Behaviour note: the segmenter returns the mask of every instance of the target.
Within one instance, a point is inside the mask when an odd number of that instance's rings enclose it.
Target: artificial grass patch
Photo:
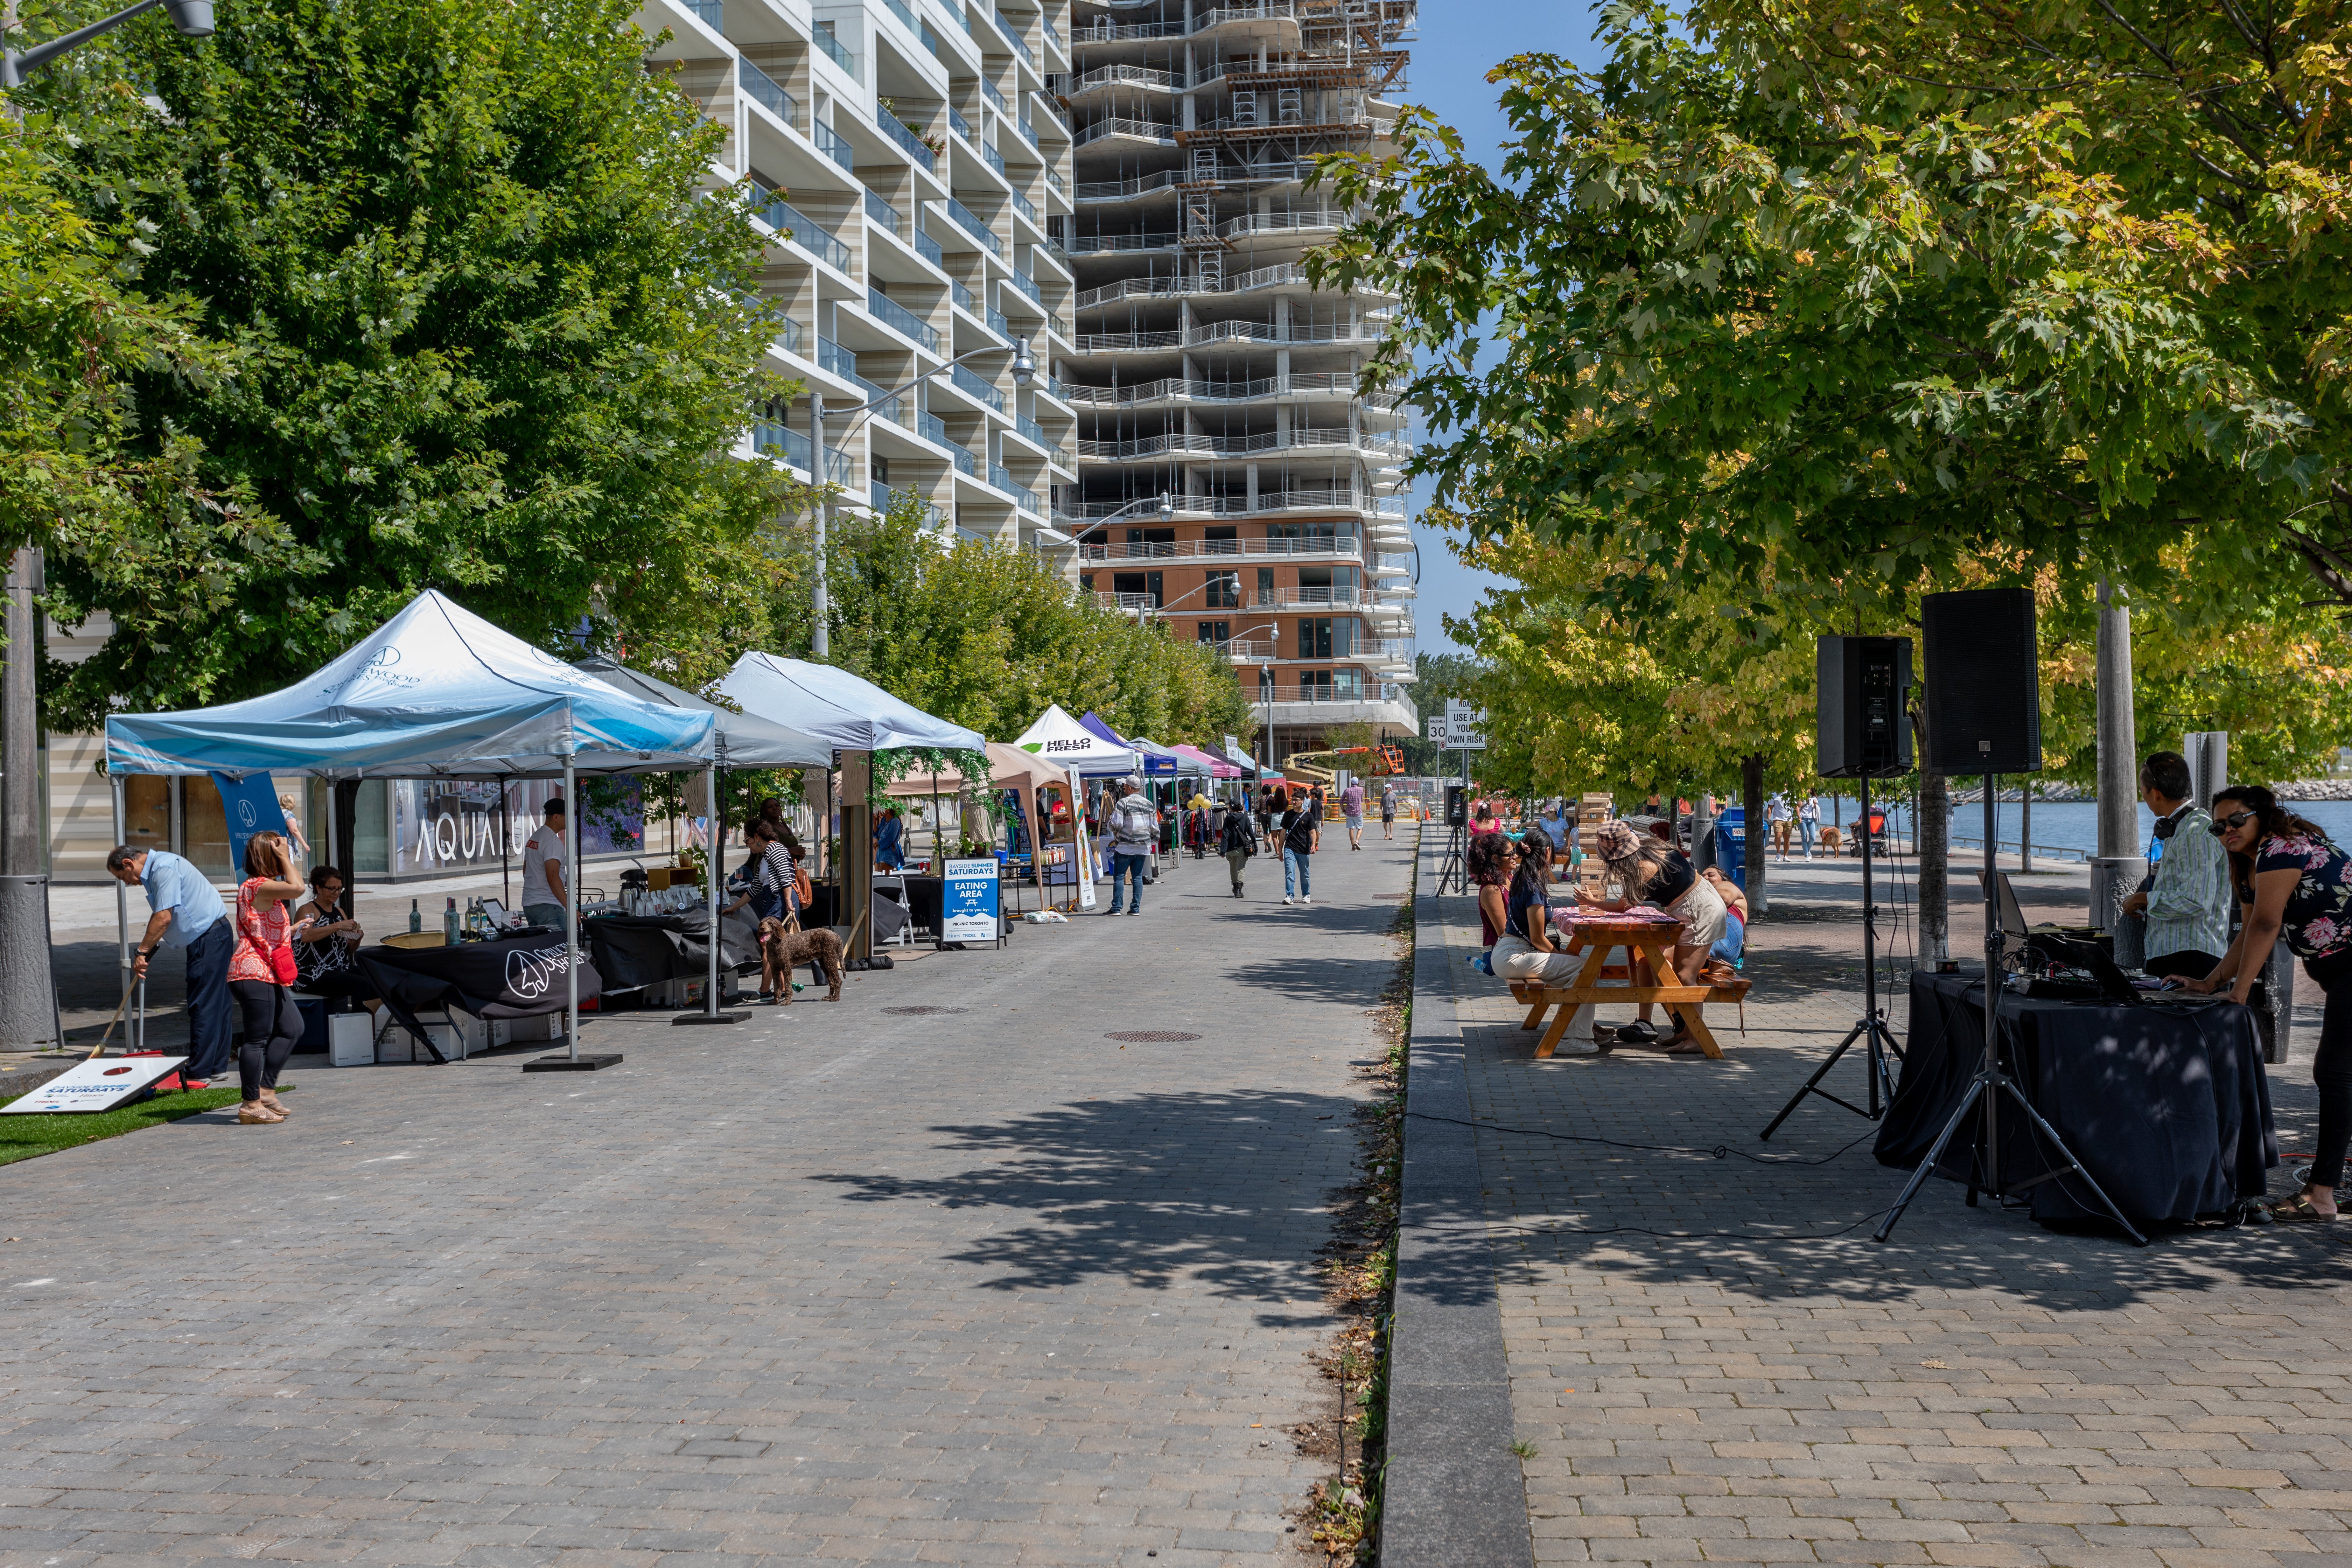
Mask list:
[[[240,1091],[237,1088],[215,1088],[198,1091],[159,1094],[134,1105],[103,1112],[29,1114],[0,1117],[0,1165],[121,1134],[239,1102]]]

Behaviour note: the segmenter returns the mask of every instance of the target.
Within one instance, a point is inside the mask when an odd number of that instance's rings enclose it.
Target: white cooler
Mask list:
[[[331,1013],[326,1017],[328,1065],[337,1068],[373,1065],[374,1060],[373,1026],[374,1016],[363,1010],[345,1013]]]

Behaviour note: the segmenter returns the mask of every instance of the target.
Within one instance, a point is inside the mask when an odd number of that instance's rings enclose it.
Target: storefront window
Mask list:
[[[171,809],[170,792],[173,780],[152,775],[129,775],[122,780],[125,815],[123,843],[134,850],[169,849],[171,837]]]
[[[177,780],[183,794],[183,854],[201,872],[216,882],[239,880],[236,868],[232,865],[226,813],[218,788],[209,777],[193,777]]]

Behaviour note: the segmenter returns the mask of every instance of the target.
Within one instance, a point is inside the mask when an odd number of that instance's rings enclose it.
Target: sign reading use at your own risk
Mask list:
[[[941,940],[945,942],[994,942],[1000,934],[999,910],[1000,865],[994,858],[983,859],[950,859],[944,863]]]
[[[129,1058],[93,1058],[78,1064],[68,1072],[0,1109],[0,1113],[94,1112],[121,1108],[190,1058],[169,1057],[141,1057]]]

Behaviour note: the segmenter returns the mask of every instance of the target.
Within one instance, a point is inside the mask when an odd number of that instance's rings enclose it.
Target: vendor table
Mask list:
[[[2101,1188],[2134,1220],[2191,1220],[2262,1196],[2279,1153],[2254,1014],[2226,999],[2127,1005],[2011,996],[2001,998],[2003,1049],[2013,1078]],[[1910,1030],[1899,1086],[1875,1141],[1876,1158],[1889,1166],[1916,1169],[1962,1098],[1983,1053],[1983,973],[1913,973]],[[2081,1183],[2063,1177],[2026,1184],[2058,1165],[2012,1101],[2002,1104],[1999,1119],[2002,1185],[2027,1193],[2036,1221],[2105,1218]],[[1973,1129],[1949,1144],[1936,1173],[1966,1183],[1983,1169],[1981,1117],[1972,1111]]]
[[[1722,1059],[1721,1049],[1705,1023],[1700,1005],[1711,999],[1728,999],[1712,985],[1662,983],[1675,974],[1670,956],[1685,928],[1672,917],[1574,912],[1567,922],[1566,952],[1585,954],[1585,963],[1569,985],[1537,985],[1531,982],[1514,984],[1514,993],[1527,997],[1530,1006],[1521,1028],[1537,1029],[1546,1012],[1557,1006],[1559,1014],[1540,1037],[1535,1054],[1538,1058],[1549,1058],[1583,1007],[1612,1003],[1660,1003],[1681,1020],[1709,1058]],[[1649,960],[1654,984],[1634,984],[1632,959],[1637,954]],[[1611,965],[1608,955],[1622,946],[1628,953],[1627,963]]]
[[[583,936],[593,965],[607,989],[615,992],[634,990],[677,979],[707,979],[709,969],[707,909],[695,909],[653,915],[598,915],[583,921]],[[720,963],[723,973],[758,961],[756,923],[748,919],[748,909],[721,918]]]
[[[565,1011],[568,950],[560,932],[538,929],[501,940],[429,948],[362,947],[355,956],[362,971],[394,1018],[438,1061],[446,1060],[415,1015],[420,1011],[454,1008],[480,1018],[514,1018]],[[583,961],[579,971],[579,997],[584,1002],[600,994],[602,984],[594,965]]]

